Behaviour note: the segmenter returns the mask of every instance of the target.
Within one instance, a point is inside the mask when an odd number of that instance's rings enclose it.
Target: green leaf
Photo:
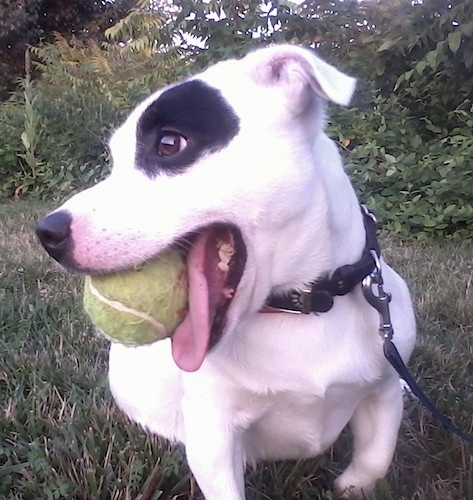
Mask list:
[[[424,61],[420,61],[416,66],[415,68],[416,72],[420,75],[422,75],[427,65],[428,64]]]
[[[402,41],[402,37],[397,37],[397,38],[390,40],[388,40],[381,45],[377,50],[377,52],[381,52],[390,50],[391,48],[396,46],[401,39]]]
[[[460,26],[460,30],[462,34],[463,34],[467,37],[471,37],[473,34],[473,22],[471,22],[469,23],[463,24]]]
[[[452,204],[445,208],[444,213],[445,215],[449,215],[453,213],[457,210],[457,206],[458,205]]]
[[[384,61],[378,60],[376,64],[376,74],[379,76],[383,75],[385,71],[385,65]]]
[[[423,226],[426,228],[432,228],[436,226],[437,224],[437,222],[433,219],[426,217],[425,217],[423,221]]]
[[[427,53],[426,58],[427,63],[434,71],[437,67],[437,58],[438,52],[434,50]]]
[[[456,31],[454,32],[449,34],[448,37],[448,45],[453,54],[457,54],[456,53],[460,47],[462,34],[461,31]]]
[[[26,150],[29,150],[31,146],[31,144],[28,135],[27,136],[26,132],[22,132],[21,135],[21,140],[23,144],[24,145]]]

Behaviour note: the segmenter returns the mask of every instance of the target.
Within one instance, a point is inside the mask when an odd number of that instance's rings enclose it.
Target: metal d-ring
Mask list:
[[[369,218],[375,225],[378,222],[376,217],[374,213],[370,211],[366,205],[364,204],[360,204],[363,214]]]

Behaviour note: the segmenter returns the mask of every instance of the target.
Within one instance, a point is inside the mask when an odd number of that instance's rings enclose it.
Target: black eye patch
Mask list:
[[[213,88],[200,80],[191,80],[164,91],[143,113],[138,122],[136,132],[137,146],[135,160],[137,167],[146,173],[151,179],[160,173],[177,174],[183,171],[204,153],[216,151],[226,146],[239,131],[239,119],[231,107],[223,97],[218,89]],[[160,154],[160,145],[162,138],[170,133],[182,135],[186,142],[185,147],[175,154],[167,156]]]

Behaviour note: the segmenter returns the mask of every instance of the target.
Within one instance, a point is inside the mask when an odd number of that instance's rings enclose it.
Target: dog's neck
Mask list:
[[[325,151],[323,156],[314,154],[313,168],[316,173],[314,184],[311,188],[310,203],[295,215],[290,225],[285,226],[280,238],[274,234],[262,236],[267,240],[279,242],[274,248],[266,249],[267,255],[272,257],[271,276],[263,277],[267,283],[270,279],[270,284],[267,295],[290,292],[290,290],[307,288],[310,284],[332,273],[337,269],[343,266],[356,263],[360,258],[365,247],[366,235],[358,200],[348,178],[343,169],[336,146],[322,133],[314,145],[314,150]],[[255,248],[266,248],[264,244]]]
[[[311,220],[309,216],[300,221],[295,222],[289,233],[284,235],[284,245],[280,239],[280,244],[269,254],[274,265],[268,266],[270,275],[261,277],[269,285],[264,296],[254,297],[259,303],[266,302],[269,296],[289,296],[291,292],[311,289],[313,283],[332,275],[335,271],[343,266],[351,264],[358,264],[363,254],[366,243],[366,234],[359,205],[354,196],[354,212],[350,217],[353,222],[348,226],[343,222],[337,226],[337,221],[332,219],[328,210],[324,218]],[[266,237],[267,241],[278,241],[277,237],[271,240],[269,233]],[[322,237],[327,234],[331,236]]]
[[[301,289],[294,289],[283,292],[272,291],[266,300],[265,306],[259,311],[264,313],[277,312],[282,312],[306,314],[328,312],[333,306],[335,297],[345,295],[353,291],[376,267],[380,252],[377,236],[377,230],[376,217],[362,204],[360,207],[363,218],[365,238],[365,246],[359,258],[356,262],[339,267]]]

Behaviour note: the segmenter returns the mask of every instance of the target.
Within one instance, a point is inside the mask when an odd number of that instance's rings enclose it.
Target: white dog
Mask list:
[[[353,458],[347,469],[336,479],[336,491],[367,492],[386,473],[393,456],[402,414],[402,395],[398,377],[383,356],[379,313],[365,300],[359,281],[344,295],[317,293],[337,268],[358,262],[366,252],[366,229],[358,201],[343,168],[337,148],[323,133],[325,100],[347,105],[354,89],[354,80],[317,58],[311,51],[291,46],[276,46],[256,51],[239,60],[222,61],[189,80],[161,89],[138,106],[113,136],[111,144],[114,166],[110,178],[75,196],[39,223],[37,232],[50,254],[69,270],[87,273],[102,273],[137,265],[172,246],[186,246],[189,280],[189,313],[172,338],[134,349],[111,344],[109,377],[111,390],[120,408],[133,420],[153,432],[185,444],[188,462],[207,500],[244,500],[244,464],[270,459],[295,459],[312,457],[327,449],[349,422],[354,438]],[[411,299],[404,281],[383,262],[385,289],[392,294],[391,310],[397,347],[406,362],[414,346],[415,328]],[[282,300],[284,309],[311,309],[308,315],[274,311]]]

